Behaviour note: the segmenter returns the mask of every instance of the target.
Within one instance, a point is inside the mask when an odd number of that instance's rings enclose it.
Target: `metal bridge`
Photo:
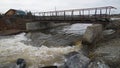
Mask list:
[[[113,9],[117,9],[115,7],[109,6],[104,6],[106,7],[102,7],[90,8],[77,9],[65,10],[59,10],[55,11],[41,12],[35,12],[31,14],[33,15],[32,18],[34,21],[47,22],[74,22],[72,23],[77,22],[86,23],[90,22],[88,23],[95,22],[110,22],[110,17],[112,8]],[[32,17],[27,17],[30,18]]]

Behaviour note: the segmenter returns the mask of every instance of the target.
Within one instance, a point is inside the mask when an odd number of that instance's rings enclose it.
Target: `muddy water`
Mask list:
[[[5,65],[11,63],[15,63],[18,58],[22,58],[26,60],[28,68],[36,68],[44,66],[55,65],[59,66],[62,65],[65,60],[64,56],[63,55],[73,51],[77,51],[80,50],[81,46],[79,42],[77,42],[77,45],[73,46],[57,47],[48,47],[44,45],[43,45],[40,47],[35,47],[30,44],[26,44],[23,42],[27,42],[32,40],[30,39],[28,39],[25,34],[26,33],[22,33],[17,35],[12,36],[4,37],[6,38],[2,37],[1,36],[0,43],[0,65]],[[67,32],[65,31],[68,29],[68,27],[66,28],[59,31]],[[69,26],[69,28],[70,29],[71,31],[73,27],[70,28]],[[68,31],[67,33],[69,33]]]

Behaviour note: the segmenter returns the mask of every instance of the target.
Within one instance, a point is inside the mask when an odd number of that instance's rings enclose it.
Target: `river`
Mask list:
[[[77,45],[73,46],[67,46],[61,47],[63,46],[55,47],[48,47],[45,45],[39,44],[37,45],[41,45],[40,47],[36,47],[31,44],[27,44],[24,42],[31,42],[31,39],[27,38],[26,33],[20,33],[20,34],[9,36],[0,36],[0,67],[4,66],[11,63],[15,63],[18,58],[22,58],[26,60],[27,64],[27,67],[30,68],[35,68],[39,67],[48,66],[52,65],[61,66],[66,59],[65,59],[64,55],[68,53],[73,51],[77,51],[80,50],[80,44],[78,47]],[[71,25],[63,26],[48,30],[46,30],[50,32],[49,33],[48,35],[52,35],[51,33],[55,34],[58,33],[56,34],[66,33],[64,34],[82,35],[85,31],[86,27],[90,25],[91,24],[75,24]]]

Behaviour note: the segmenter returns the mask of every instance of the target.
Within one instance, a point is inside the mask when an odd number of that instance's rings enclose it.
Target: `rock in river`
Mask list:
[[[90,59],[85,56],[81,53],[73,52],[72,52],[67,55],[67,59],[65,63],[66,67],[64,68],[86,68],[88,65],[90,61]]]
[[[88,66],[88,68],[111,68],[107,65],[106,64],[103,60],[93,60],[93,62],[92,60]]]

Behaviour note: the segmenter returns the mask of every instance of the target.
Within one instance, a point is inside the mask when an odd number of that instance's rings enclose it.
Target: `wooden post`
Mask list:
[[[66,14],[64,10],[64,21],[66,17],[65,18]]]
[[[88,18],[90,18],[90,10],[88,10]]]
[[[74,9],[73,11],[72,9],[71,15],[72,21],[73,19]]]
[[[79,12],[79,15],[81,15],[81,9]]]
[[[110,19],[111,11],[111,7],[109,10],[109,17]]]
[[[38,15],[39,19],[40,21],[41,14],[40,16],[41,13],[39,11],[39,17]]]
[[[106,12],[105,13],[107,19],[107,17],[108,7],[107,9],[106,7]]]
[[[100,17],[102,17],[102,9],[100,9]]]
[[[95,10],[95,20],[97,17],[97,7]]]
[[[84,8],[82,11],[82,17],[84,20]]]

